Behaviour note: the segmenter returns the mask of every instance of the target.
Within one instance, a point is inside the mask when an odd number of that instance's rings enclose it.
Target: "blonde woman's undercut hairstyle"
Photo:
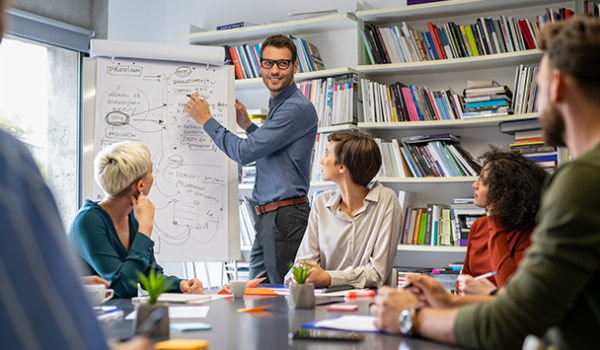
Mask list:
[[[94,170],[95,180],[106,194],[116,198],[127,194],[129,188],[133,183],[143,179],[146,175],[151,164],[151,155],[149,149],[144,145],[140,143],[132,141],[124,141],[107,146],[99,152],[94,161]]]

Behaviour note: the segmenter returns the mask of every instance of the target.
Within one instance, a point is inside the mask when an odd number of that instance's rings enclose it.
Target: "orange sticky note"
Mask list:
[[[263,311],[267,308],[271,307],[273,305],[271,304],[267,305],[266,305],[250,308],[243,308],[237,309],[237,312],[256,312]]]
[[[266,278],[267,277],[264,277],[260,278],[247,281],[246,286],[246,288],[253,288],[261,282],[265,280]]]
[[[154,344],[156,350],[207,350],[209,345],[208,341],[204,340],[190,339],[170,339]]]
[[[247,295],[277,295],[277,293],[272,290],[273,289],[265,288],[247,288],[244,294]]]

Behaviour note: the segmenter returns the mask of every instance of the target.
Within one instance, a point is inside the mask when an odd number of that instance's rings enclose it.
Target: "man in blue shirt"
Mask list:
[[[259,128],[249,120],[245,106],[236,100],[236,117],[238,125],[246,131],[248,137],[244,139],[233,134],[212,118],[207,101],[203,96],[193,95],[185,107],[186,112],[195,120],[204,126],[204,130],[221,150],[235,161],[243,165],[256,161],[257,175],[252,197],[259,204],[257,211],[259,215],[256,225],[257,232],[250,259],[250,278],[267,277],[269,283],[281,284],[290,264],[294,259],[305,230],[310,210],[306,195],[310,185],[310,162],[318,125],[318,120],[315,108],[296,87],[293,77],[298,68],[296,47],[290,39],[282,35],[274,35],[264,41],[261,48],[260,69],[263,81],[270,92],[269,113],[263,126]]]

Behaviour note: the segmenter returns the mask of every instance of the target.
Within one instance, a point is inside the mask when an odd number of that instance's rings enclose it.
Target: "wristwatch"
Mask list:
[[[421,307],[413,307],[405,309],[400,313],[398,321],[399,323],[399,329],[402,334],[411,336],[415,335],[416,322],[416,318],[418,313],[421,309]]]

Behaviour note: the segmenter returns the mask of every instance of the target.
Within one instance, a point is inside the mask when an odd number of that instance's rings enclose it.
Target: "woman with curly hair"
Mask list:
[[[484,166],[477,181],[473,184],[475,205],[486,208],[487,216],[480,218],[474,222],[470,230],[466,255],[462,271],[457,281],[457,290],[462,294],[492,294],[506,283],[516,270],[525,250],[530,244],[530,237],[535,224],[535,217],[538,210],[542,187],[547,173],[534,162],[526,158],[517,152],[502,152],[494,147],[483,155]],[[476,280],[472,277],[493,271],[498,273],[486,279]]]

